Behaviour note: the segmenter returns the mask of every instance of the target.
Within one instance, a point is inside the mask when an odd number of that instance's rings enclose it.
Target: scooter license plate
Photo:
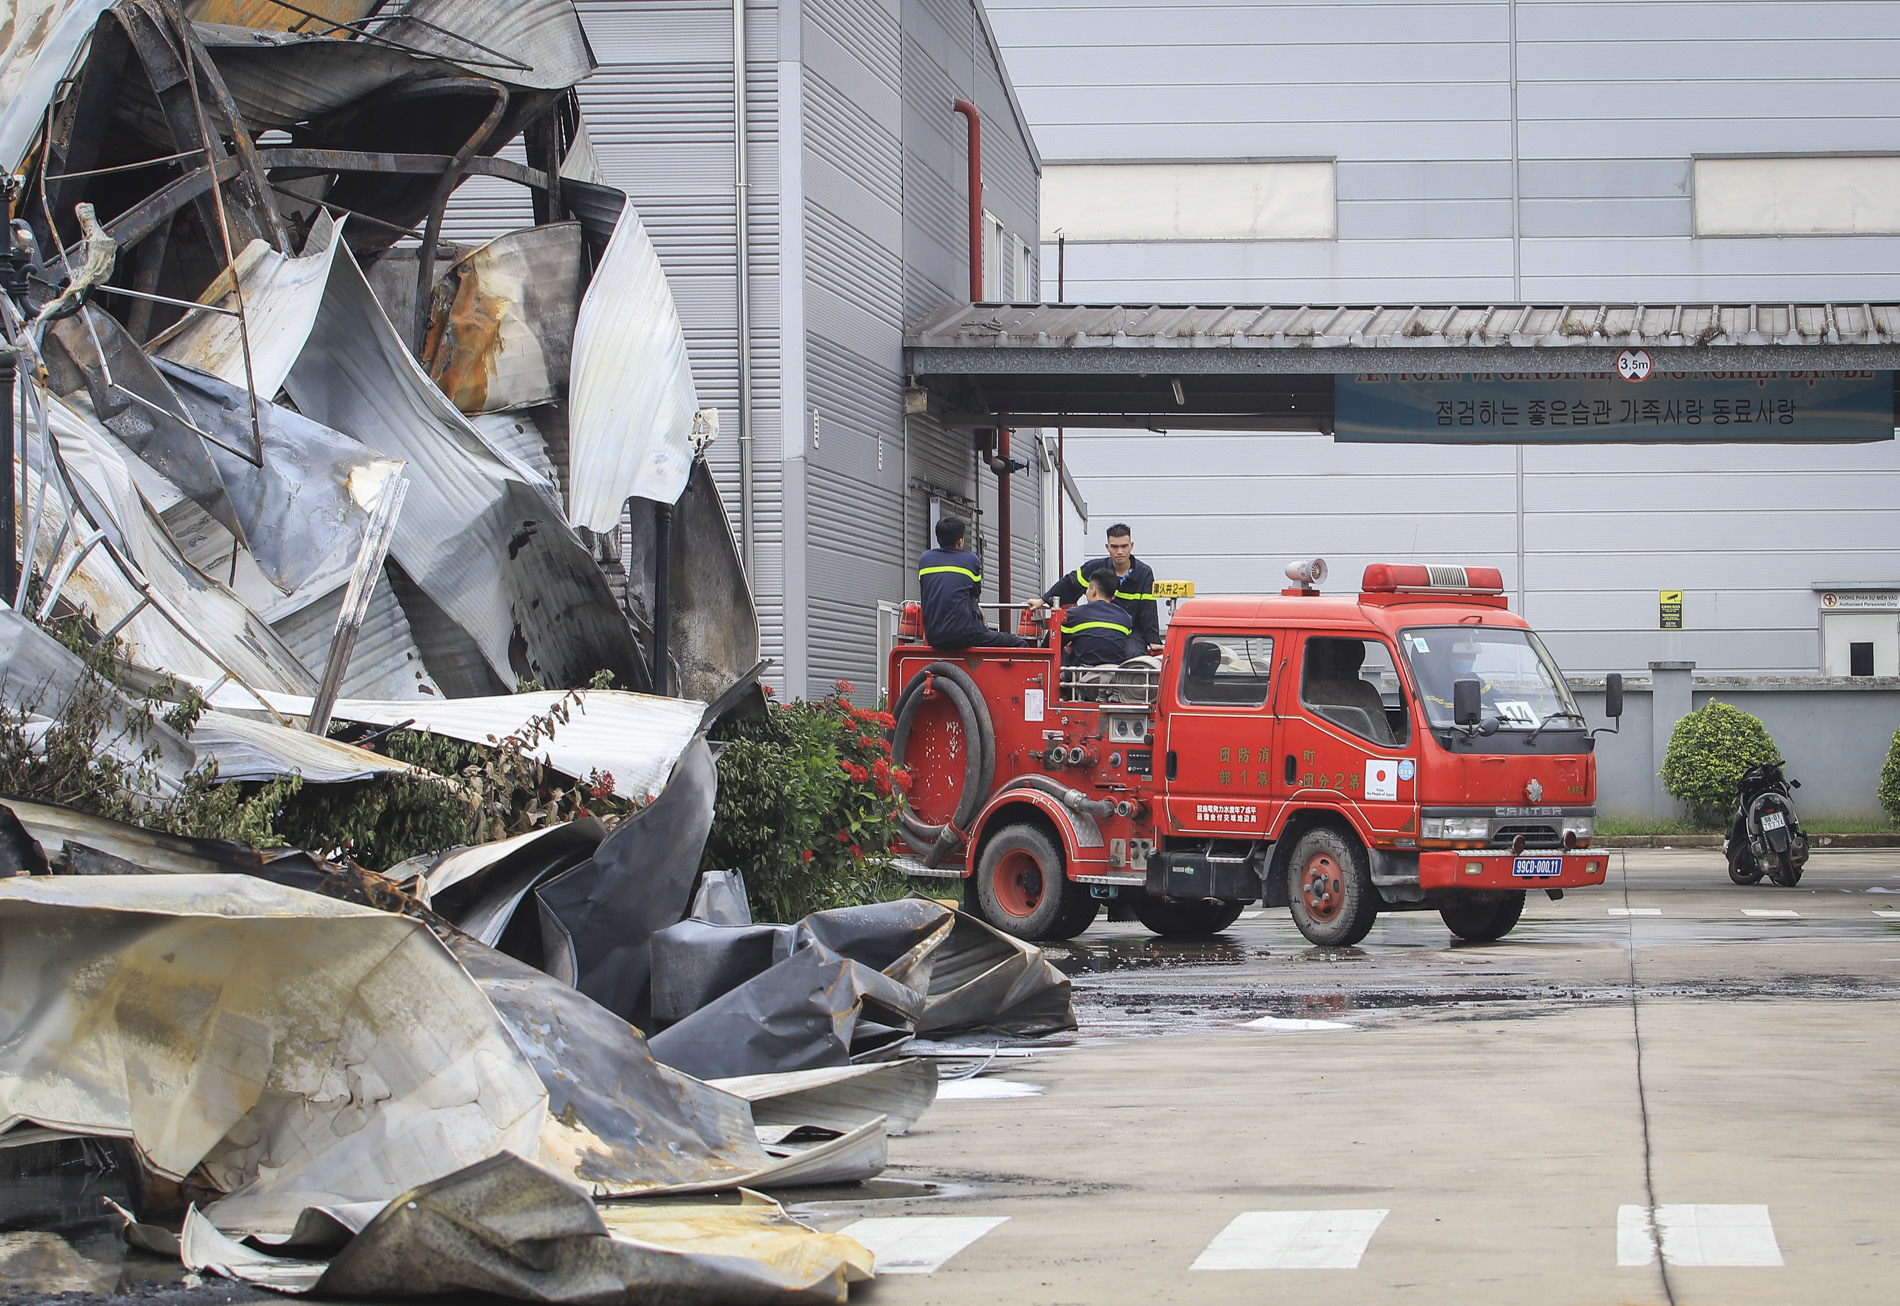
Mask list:
[[[1763,813],[1760,824],[1763,831],[1782,829],[1786,824],[1786,818],[1782,813],[1776,812]]]
[[[1513,859],[1512,873],[1514,877],[1525,878],[1559,877],[1562,872],[1562,857],[1538,857],[1520,856]]]

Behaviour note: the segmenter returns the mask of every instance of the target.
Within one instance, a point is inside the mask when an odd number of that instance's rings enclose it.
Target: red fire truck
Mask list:
[[[1025,939],[1068,939],[1086,928],[1104,906],[1165,936],[1204,936],[1229,927],[1247,902],[1289,907],[1300,931],[1315,944],[1344,947],[1364,939],[1379,912],[1434,910],[1464,940],[1497,940],[1517,925],[1529,889],[1550,894],[1604,882],[1608,859],[1592,847],[1596,789],[1594,739],[1557,666],[1527,622],[1508,610],[1496,568],[1399,564],[1369,565],[1357,596],[1320,595],[1323,560],[1288,565],[1296,586],[1277,595],[1188,598],[1173,613],[1160,657],[1117,668],[1062,667],[1059,611],[1047,617],[1047,646],[941,652],[924,644],[915,611],[906,612],[889,659],[894,754],[913,774],[899,867],[910,874],[963,878],[965,903],[999,928]],[[1606,680],[1606,713],[1621,717],[1621,676]]]

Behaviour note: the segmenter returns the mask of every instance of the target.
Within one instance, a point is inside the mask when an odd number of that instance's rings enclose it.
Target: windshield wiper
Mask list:
[[[1527,745],[1535,741],[1536,737],[1552,722],[1561,718],[1571,719],[1582,725],[1587,725],[1587,720],[1581,713],[1565,710],[1560,710],[1549,714],[1524,738]]]

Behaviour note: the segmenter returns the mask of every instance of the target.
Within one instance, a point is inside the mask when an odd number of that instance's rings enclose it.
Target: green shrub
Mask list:
[[[1777,747],[1761,720],[1728,704],[1715,701],[1681,718],[1674,727],[1660,774],[1666,792],[1687,804],[1693,817],[1724,825],[1737,800],[1741,776],[1749,767],[1759,763],[1782,764]]]
[[[1897,730],[1890,744],[1889,750],[1880,774],[1877,792],[1877,799],[1891,821],[1900,823],[1900,730]]]
[[[888,713],[854,707],[845,696],[853,690],[842,680],[834,693],[820,700],[769,704],[762,719],[723,721],[714,734],[725,743],[718,762],[720,781],[712,829],[701,865],[707,869],[739,869],[744,875],[755,919],[792,922],[814,911],[899,897],[909,890],[889,856],[900,792],[910,784],[907,772],[892,767],[883,731],[892,721]]]

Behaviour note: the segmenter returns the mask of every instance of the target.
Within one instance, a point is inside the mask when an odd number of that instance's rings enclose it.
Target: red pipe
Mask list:
[[[953,102],[953,111],[966,117],[968,125],[968,188],[970,211],[970,301],[975,304],[983,299],[983,224],[980,115],[976,107],[968,100],[958,99]]]
[[[998,432],[998,448],[1001,470],[998,475],[998,525],[1000,538],[998,552],[999,598],[1002,603],[1012,602],[1011,574],[1012,536],[1011,513],[1013,495],[1009,470],[1011,429],[1001,427]],[[1010,630],[1009,612],[1004,611],[1003,629]]]

